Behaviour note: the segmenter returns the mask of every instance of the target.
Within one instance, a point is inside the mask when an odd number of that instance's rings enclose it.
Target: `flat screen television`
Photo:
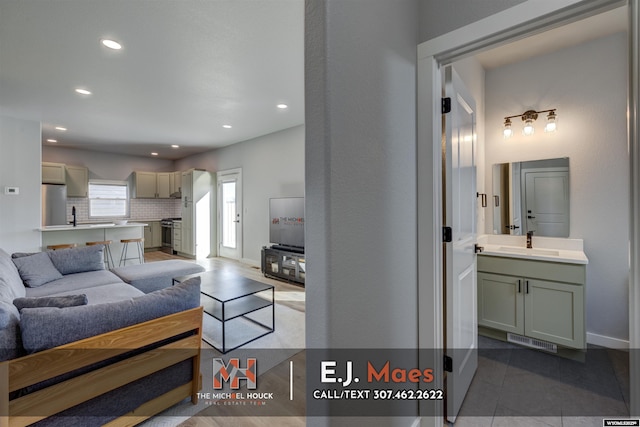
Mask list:
[[[289,198],[270,198],[269,203],[270,224],[269,233],[270,243],[285,247],[297,249],[303,249],[305,244],[304,239],[304,197],[291,197]]]

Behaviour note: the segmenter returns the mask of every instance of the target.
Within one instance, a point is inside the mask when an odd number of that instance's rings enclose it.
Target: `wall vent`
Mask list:
[[[510,333],[507,333],[507,341],[513,343],[522,345],[527,347],[545,351],[555,353],[557,353],[557,345],[547,342],[539,340]]]

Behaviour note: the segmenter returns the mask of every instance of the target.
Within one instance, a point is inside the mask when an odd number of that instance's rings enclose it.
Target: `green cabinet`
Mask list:
[[[576,349],[583,349],[586,344],[585,319],[585,265],[571,264],[479,255],[478,260],[478,325],[484,327],[525,336]]]

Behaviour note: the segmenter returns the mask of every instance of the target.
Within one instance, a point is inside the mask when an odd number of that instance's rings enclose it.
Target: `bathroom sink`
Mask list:
[[[532,249],[517,247],[504,247],[504,246],[497,249],[503,252],[510,253],[514,253],[528,255],[554,256],[559,256],[560,252],[558,250],[535,248],[530,248]]]

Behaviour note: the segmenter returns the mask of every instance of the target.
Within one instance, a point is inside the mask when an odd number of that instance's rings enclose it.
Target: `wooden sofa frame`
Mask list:
[[[192,380],[142,405],[135,410],[112,421],[107,426],[133,426],[190,396],[193,405],[197,403],[197,392],[201,389],[200,354],[202,331],[202,306],[192,309],[169,315],[15,359],[0,363],[0,427],[11,427],[26,426],[180,362],[188,359],[192,360]],[[194,334],[143,352],[107,366],[94,370],[9,401],[9,393],[23,388],[112,358],[127,352],[145,347],[188,332]],[[89,349],[101,351],[85,351]]]

